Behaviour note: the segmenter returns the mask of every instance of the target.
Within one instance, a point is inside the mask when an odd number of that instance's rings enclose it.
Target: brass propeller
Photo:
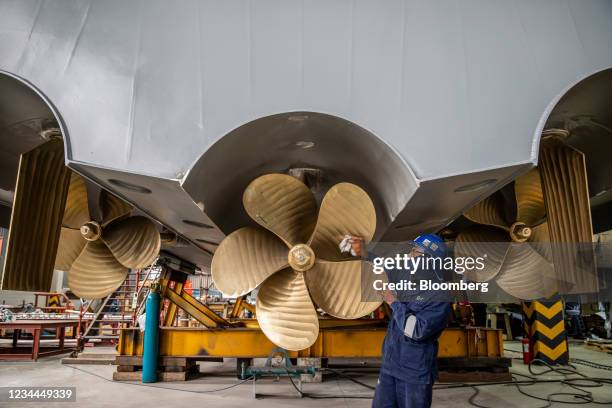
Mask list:
[[[300,181],[294,177],[277,174],[270,174],[256,178],[245,190],[243,196],[243,205],[249,216],[260,225],[275,234],[289,246],[304,242],[311,236],[316,220],[316,201],[310,190]]]
[[[256,304],[256,315],[261,329],[272,342],[288,350],[302,350],[313,344],[318,336],[319,326],[317,314],[309,294],[303,274],[289,269],[285,269],[274,274],[263,283],[258,294]]]
[[[157,256],[161,245],[160,235],[154,223],[146,217],[129,215],[133,208],[110,193],[103,191],[99,194],[101,219],[92,221],[89,209],[89,201],[86,183],[80,176],[73,172],[71,176],[62,225],[55,267],[68,272],[68,286],[78,297],[89,299],[103,298],[116,290],[126,278],[129,268],[142,268],[151,264]]]
[[[282,174],[269,174],[257,178],[248,185],[243,196],[243,204],[250,217],[265,229],[250,227],[240,229],[227,236],[220,244],[213,258],[211,272],[215,286],[225,294],[233,296],[244,295],[259,286],[256,305],[256,316],[262,330],[271,341],[288,350],[301,350],[312,345],[318,337],[319,325],[314,303],[331,316],[347,319],[357,318],[373,312],[382,301],[363,301],[377,298],[369,281],[375,274],[362,272],[363,267],[372,267],[368,263],[342,256],[337,246],[345,234],[361,235],[366,243],[372,239],[376,225],[375,207],[368,195],[358,186],[348,183],[341,183],[332,187],[324,197],[317,217],[316,202],[312,193],[302,182],[291,176]]]
[[[486,281],[494,279],[499,287],[514,297],[525,300],[537,299],[552,295],[556,290],[548,231],[548,224],[545,220],[546,212],[539,171],[536,167],[516,180],[514,186],[516,210],[516,220],[509,224],[505,219],[503,213],[503,195],[495,194],[484,200],[464,214],[467,218],[479,225],[473,226],[460,233],[456,239],[455,256],[468,257],[481,257],[486,254],[485,267],[481,270],[472,270],[466,273],[466,277],[474,281]]]

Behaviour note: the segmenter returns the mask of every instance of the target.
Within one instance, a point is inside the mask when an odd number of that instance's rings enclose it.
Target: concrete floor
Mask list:
[[[59,357],[50,357],[35,362],[0,362],[0,386],[77,386],[77,403],[49,403],[44,406],[89,407],[129,407],[186,405],[220,407],[313,407],[320,406],[328,408],[341,407],[369,407],[372,400],[343,398],[327,399],[317,399],[299,398],[286,378],[277,383],[270,379],[258,381],[256,392],[269,395],[262,399],[253,399],[251,382],[230,389],[212,394],[197,392],[225,387],[237,382],[234,372],[235,363],[231,360],[224,363],[206,363],[201,365],[201,371],[207,373],[200,378],[182,383],[160,383],[150,386],[111,382],[114,366],[93,366],[81,365],[77,367],[93,374],[88,374],[62,365]],[[475,400],[478,405],[489,407],[514,407],[527,408],[545,406],[546,402],[530,399],[520,394],[514,386],[496,385],[483,387]],[[366,398],[372,395],[371,391],[347,380],[331,378],[320,384],[304,384],[304,391],[317,395],[362,396]],[[470,388],[434,390],[433,407],[470,407],[468,400],[474,391]],[[581,345],[571,345],[571,356],[612,366],[612,355],[586,349]],[[525,391],[542,397],[553,392],[572,392],[571,388],[557,384],[539,384],[524,387]],[[612,379],[612,371],[579,366],[579,371],[589,376]],[[598,401],[612,401],[612,386],[589,389]],[[514,360],[512,371],[516,373],[529,373],[520,360]],[[359,375],[360,380],[372,385],[376,384],[376,374]],[[506,342],[506,349],[519,350],[520,344],[513,342]],[[12,404],[0,403],[0,406],[36,406],[31,403]],[[554,374],[541,377],[548,379],[561,378]],[[520,357],[518,353],[507,352],[508,357]],[[186,391],[163,389],[169,387]],[[565,404],[553,404],[552,406],[569,406]]]

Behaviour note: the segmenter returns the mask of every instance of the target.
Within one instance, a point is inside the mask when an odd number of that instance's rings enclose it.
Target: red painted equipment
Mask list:
[[[527,337],[523,337],[522,341],[520,342],[522,343],[523,359],[524,364],[529,364],[532,360],[533,359],[532,346],[530,339]]]

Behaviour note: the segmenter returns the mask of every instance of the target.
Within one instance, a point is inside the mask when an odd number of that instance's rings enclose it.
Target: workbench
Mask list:
[[[35,361],[40,357],[66,353],[70,351],[76,350],[76,348],[65,348],[64,344],[66,327],[73,327],[72,333],[76,335],[76,328],[79,322],[78,320],[61,320],[63,319],[49,320],[40,319],[38,320],[18,320],[10,322],[0,322],[0,329],[9,330],[13,330],[12,348],[0,348],[0,360],[12,360],[31,359]],[[52,350],[41,351],[41,334],[43,330],[56,330],[56,337],[59,341],[58,347],[48,347]],[[23,347],[19,347],[19,339],[20,335],[23,330],[30,331],[33,337],[31,351],[27,353],[19,352]]]

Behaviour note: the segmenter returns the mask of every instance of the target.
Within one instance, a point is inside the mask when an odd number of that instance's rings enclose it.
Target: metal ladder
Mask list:
[[[137,317],[141,310],[149,290],[147,282],[156,275],[156,267],[151,267],[144,270],[131,270],[122,285],[114,292],[102,300],[96,308],[92,319],[87,325],[81,338],[84,343],[93,341],[114,343],[118,341],[120,330],[134,326],[136,322]],[[94,302],[89,300],[82,309],[87,310]],[[83,313],[81,313],[81,320],[83,317]]]

